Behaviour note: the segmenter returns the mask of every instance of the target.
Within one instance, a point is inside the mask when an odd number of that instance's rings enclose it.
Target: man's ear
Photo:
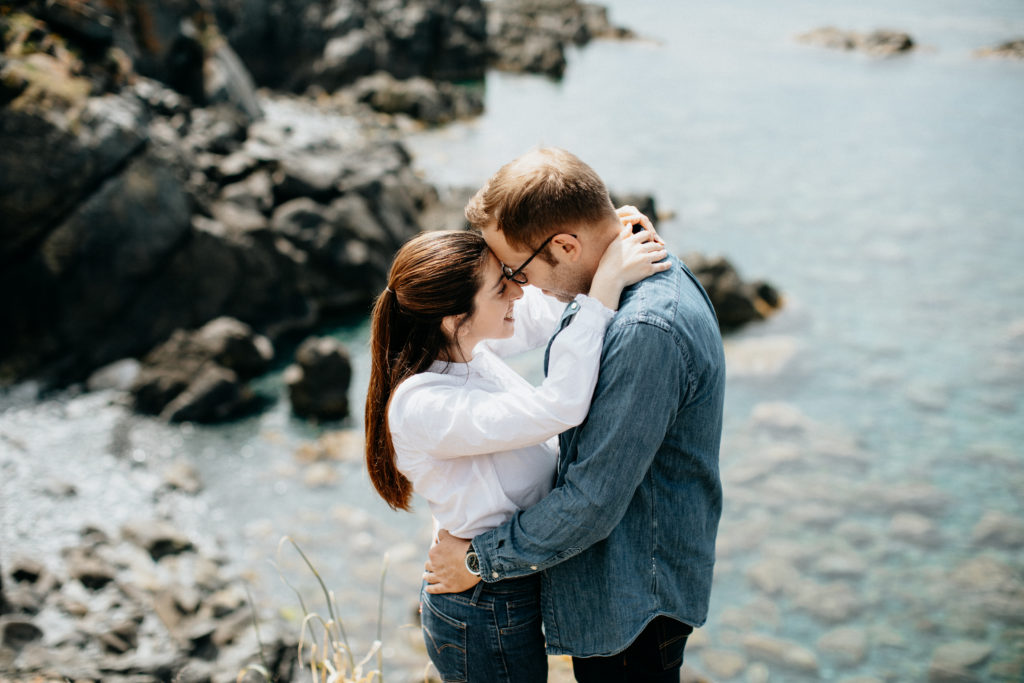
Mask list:
[[[575,263],[581,259],[582,255],[582,244],[576,236],[568,233],[559,233],[552,240],[552,251],[557,259]]]

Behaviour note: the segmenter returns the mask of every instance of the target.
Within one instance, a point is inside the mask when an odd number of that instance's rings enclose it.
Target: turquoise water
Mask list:
[[[972,57],[971,51],[1024,35],[1024,4],[1016,1],[954,2],[619,2],[609,3],[613,22],[636,29],[642,41],[596,43],[571,52],[565,80],[493,73],[487,77],[484,117],[415,136],[409,142],[418,166],[433,183],[477,186],[500,165],[537,143],[568,147],[597,169],[613,190],[653,192],[666,217],[658,226],[673,250],[725,253],[747,278],[767,278],[786,295],[782,313],[727,338],[729,380],[722,466],[726,496],[711,616],[687,649],[687,664],[717,680],[838,680],[851,676],[920,681],[949,644],[967,640],[985,652],[971,670],[980,680],[1020,680],[1024,665],[1024,306],[1024,63]],[[16,392],[4,398],[0,420],[4,552],[46,552],[72,541],[84,522],[114,527],[150,506],[162,466],[179,458],[194,464],[206,484],[201,498],[161,493],[157,507],[230,556],[268,609],[286,609],[292,598],[267,563],[283,533],[297,536],[335,589],[358,650],[373,637],[380,557],[390,552],[385,639],[393,667],[413,672],[423,660],[411,624],[429,523],[422,506],[412,515],[391,512],[374,497],[359,462],[358,432],[367,377],[366,324],[357,322],[336,332],[354,353],[353,419],[322,428],[290,417],[277,373],[261,380],[260,389],[283,399],[262,415],[221,427],[173,427],[127,414],[116,394],[61,395],[40,403]],[[922,47],[909,55],[883,60],[800,45],[793,35],[827,24],[850,29],[893,28],[908,31]],[[337,479],[316,487],[296,451],[339,425],[353,440],[325,470]],[[809,649],[814,670],[749,641],[754,634]],[[284,570],[306,592],[316,590],[293,557],[283,558]],[[80,493],[68,500],[47,497],[48,484],[71,481]],[[540,361],[526,357],[516,368],[536,381]]]
[[[501,164],[536,144],[565,146],[596,168],[613,190],[653,192],[660,208],[675,214],[659,227],[674,250],[725,253],[747,277],[766,277],[784,292],[787,306],[779,316],[729,338],[730,378],[722,466],[727,488],[723,540],[710,621],[688,660],[699,670],[730,681],[722,651],[747,658],[737,680],[758,678],[763,661],[783,681],[802,674],[754,653],[744,638],[753,632],[805,645],[817,653],[819,667],[805,679],[868,675],[891,680],[921,680],[944,645],[959,640],[986,643],[993,649],[972,671],[988,680],[1016,680],[1022,670],[1022,593],[997,598],[1014,606],[1013,617],[995,617],[956,572],[981,558],[995,558],[1021,577],[1020,540],[998,548],[979,540],[981,517],[996,510],[1020,525],[1024,519],[1024,306],[1024,63],[975,58],[971,52],[1024,34],[1024,6],[1016,2],[737,2],[611,2],[612,19],[635,29],[644,41],[599,42],[573,53],[563,83],[505,73],[488,76],[484,118],[414,138],[411,145],[428,178],[476,187]],[[802,45],[792,36],[826,24],[865,32],[879,27],[905,30],[922,47],[909,55],[883,60]],[[787,586],[773,593],[750,578],[752,569],[782,553],[809,586],[830,586],[850,604],[824,619],[811,605],[837,595]],[[803,431],[763,430],[756,410],[780,403],[808,422]],[[864,638],[865,652],[846,660],[817,639],[838,626],[852,629]],[[934,539],[907,543],[898,529],[915,514],[933,523]],[[818,566],[828,557],[855,558],[866,566],[838,575]],[[855,455],[839,461],[815,442],[840,442]],[[900,487],[912,487],[931,501],[898,499]],[[798,457],[776,461],[770,450],[791,448]],[[814,552],[815,559],[791,555],[794,542]],[[763,478],[748,479],[753,467],[768,468]]]

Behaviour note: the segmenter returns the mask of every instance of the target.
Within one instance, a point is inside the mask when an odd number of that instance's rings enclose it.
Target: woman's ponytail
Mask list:
[[[408,377],[427,370],[435,360],[450,360],[451,343],[441,327],[441,320],[450,315],[471,315],[483,265],[488,252],[483,238],[477,233],[457,231],[424,232],[405,244],[397,253],[389,275],[389,284],[376,300],[372,311],[370,341],[371,371],[365,409],[365,450],[367,470],[374,486],[383,499],[394,509],[409,510],[412,492],[411,482],[398,470],[388,418],[388,411],[394,391]]]

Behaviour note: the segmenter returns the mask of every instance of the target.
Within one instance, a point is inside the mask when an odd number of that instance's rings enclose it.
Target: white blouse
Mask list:
[[[566,305],[527,286],[523,297],[515,303],[515,333],[510,339],[481,341],[469,363],[434,362],[428,370],[407,379],[393,393],[388,415],[399,471],[410,480],[415,491],[426,499],[438,527],[466,539],[505,523],[515,511],[536,503],[551,490],[555,474],[558,434],[581,423],[587,414],[597,378],[604,333],[615,312],[583,294],[568,305],[580,311],[550,346],[547,378],[535,388],[500,358],[544,345],[554,332]]]

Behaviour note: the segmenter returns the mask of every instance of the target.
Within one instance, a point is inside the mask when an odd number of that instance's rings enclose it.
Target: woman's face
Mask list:
[[[482,340],[512,337],[514,329],[513,307],[514,301],[522,297],[523,291],[520,285],[504,277],[498,260],[492,253],[488,252],[483,271],[481,284],[474,298],[475,311],[459,330],[460,345],[467,357],[474,346]]]

